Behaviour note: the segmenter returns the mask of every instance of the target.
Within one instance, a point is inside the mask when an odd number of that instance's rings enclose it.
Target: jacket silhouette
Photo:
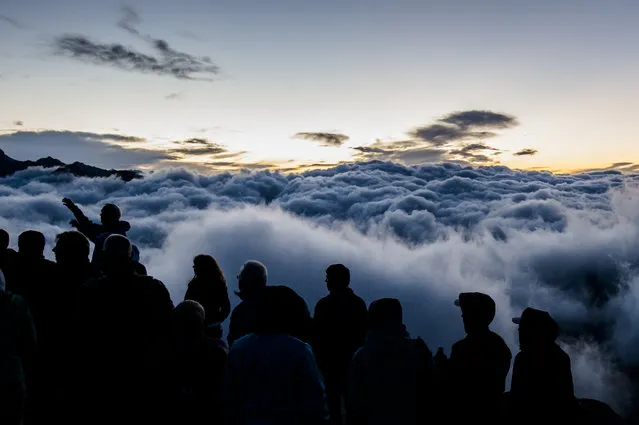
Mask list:
[[[167,420],[170,412],[164,411],[167,407],[170,381],[168,370],[170,359],[170,335],[173,306],[169,293],[163,283],[151,277],[136,275],[131,258],[131,244],[124,236],[112,235],[105,241],[105,276],[88,282],[81,288],[78,298],[77,332],[79,344],[76,357],[80,368],[78,387],[81,391],[78,404],[83,408],[79,422],[96,423],[120,422],[124,420],[149,422]]]
[[[259,324],[255,333],[247,335],[235,341],[230,348],[224,394],[227,425],[275,424],[280,425],[312,425],[325,423],[328,417],[322,378],[310,346],[290,334],[291,330],[295,330],[294,322],[298,319],[299,307],[295,297],[290,296],[290,288],[278,286],[265,287],[261,295],[257,315]]]
[[[393,299],[382,299],[371,303],[370,310],[371,329],[364,346],[358,350],[353,359],[348,388],[347,407],[348,421],[349,425],[384,425],[391,424],[414,425],[425,423],[431,408],[430,396],[432,381],[432,354],[423,341],[410,339],[402,320],[402,311],[400,301]]]
[[[326,283],[330,293],[316,304],[313,320],[314,330],[313,348],[319,365],[325,379],[328,402],[333,423],[341,423],[342,399],[345,394],[351,360],[356,350],[364,344],[368,326],[367,307],[364,301],[354,293],[350,286],[350,270],[339,263],[328,267],[326,271]]]
[[[235,293],[242,301],[236,306],[231,315],[229,327],[228,341],[229,347],[238,339],[255,331],[258,324],[258,320],[257,316],[261,295],[267,284],[267,271],[265,266],[261,262],[251,260],[246,262],[242,267],[238,276],[238,284],[239,290]]]
[[[17,260],[17,252],[9,247],[10,238],[8,233],[5,229],[0,229],[0,271],[2,271],[4,275],[5,281],[7,282],[11,282],[14,276],[15,272],[15,264]],[[10,283],[8,284],[10,287]]]
[[[36,330],[26,302],[16,295],[6,292],[4,275],[0,271],[0,423],[10,425],[21,425],[24,418],[27,393],[30,389],[32,380],[34,360],[36,352]]]
[[[501,397],[505,390],[506,379],[510,366],[512,355],[510,350],[500,336],[490,330],[489,326],[495,315],[495,303],[488,295],[480,293],[461,293],[455,304],[461,308],[466,337],[453,345],[448,365],[449,388],[453,412],[458,421],[464,422],[473,418],[478,421],[483,420],[494,421],[498,414]]]
[[[224,417],[222,401],[222,389],[224,372],[228,353],[225,345],[222,341],[207,337],[205,333],[205,312],[203,307],[195,301],[189,300],[181,303],[175,308],[173,322],[173,371],[177,393],[174,397],[178,404],[177,409],[179,413],[175,420],[184,425],[195,424],[211,424],[220,423]]]
[[[555,342],[559,334],[559,326],[547,312],[531,308],[526,308],[520,317],[512,320],[519,325],[520,352],[515,357],[510,395],[518,416],[533,421],[555,418],[559,414],[563,415],[567,420],[577,407],[574,392],[570,358]]]
[[[193,300],[199,303],[204,309],[206,313],[206,318],[205,323],[207,327],[211,327],[218,326],[229,316],[231,309],[225,278],[215,259],[207,255],[198,255],[194,260],[194,267],[195,277],[189,282],[184,300]]]
[[[121,211],[115,204],[105,204],[101,211],[101,224],[92,222],[71,199],[64,198],[63,203],[72,213],[76,219],[71,221],[71,225],[86,236],[89,240],[95,244],[91,262],[99,268],[103,268],[103,250],[106,239],[113,234],[117,234],[125,236],[132,226],[126,221],[120,220],[121,216]]]

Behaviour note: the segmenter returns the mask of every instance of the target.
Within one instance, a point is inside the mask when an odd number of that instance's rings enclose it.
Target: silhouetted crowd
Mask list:
[[[45,236],[31,229],[18,235],[18,252],[9,248],[9,233],[0,231],[0,424],[166,424],[291,425],[339,424],[360,425],[403,425],[449,423],[525,424],[532,423],[603,424],[623,423],[605,403],[574,397],[570,358],[556,343],[560,329],[549,313],[528,307],[514,322],[519,326],[520,352],[515,355],[510,392],[505,391],[513,355],[503,339],[489,328],[497,310],[494,300],[484,293],[462,293],[454,303],[460,310],[466,336],[452,346],[448,357],[440,347],[434,355],[422,338],[411,338],[404,324],[400,301],[387,297],[367,304],[350,289],[350,270],[338,263],[326,268],[327,295],[318,302],[312,316],[305,300],[289,287],[268,284],[267,268],[258,261],[247,261],[237,275],[239,304],[232,312],[226,280],[214,257],[198,254],[193,261],[194,276],[188,284],[184,301],[174,306],[165,284],[150,276],[140,261],[139,252],[126,236],[130,226],[113,203],[103,206],[100,224],[90,221],[70,199],[63,200],[75,217],[70,223],[78,230],[59,233],[54,246],[55,263],[44,258]],[[230,315],[229,331],[225,341],[221,325]],[[90,260],[90,241],[95,245]]]

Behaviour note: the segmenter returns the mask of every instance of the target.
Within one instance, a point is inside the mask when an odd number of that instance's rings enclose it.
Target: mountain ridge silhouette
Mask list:
[[[121,179],[126,182],[136,179],[142,178],[142,173],[137,170],[128,170],[104,169],[86,164],[78,161],[68,164],[50,156],[33,161],[31,160],[21,161],[10,157],[0,148],[0,177],[6,177],[12,175],[17,172],[25,170],[31,167],[41,167],[49,169],[54,169],[52,173],[61,174],[70,174],[77,177],[104,178],[111,177],[116,177]]]

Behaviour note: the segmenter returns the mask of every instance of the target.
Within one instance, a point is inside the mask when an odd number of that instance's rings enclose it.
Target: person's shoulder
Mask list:
[[[570,357],[558,344],[554,343],[553,346],[553,351],[555,355],[562,363],[566,363],[570,364],[571,362]]]

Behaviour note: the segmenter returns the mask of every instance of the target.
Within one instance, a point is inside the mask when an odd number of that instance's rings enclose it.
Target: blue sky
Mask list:
[[[144,149],[171,150],[174,141],[197,137],[226,146],[230,152],[243,152],[234,159],[246,163],[292,164],[333,163],[361,158],[355,147],[375,145],[406,140],[412,129],[427,126],[456,111],[491,111],[516,117],[518,125],[497,131],[495,137],[463,140],[445,149],[458,149],[469,143],[483,142],[502,153],[490,158],[513,167],[564,170],[604,167],[617,162],[639,162],[638,132],[633,124],[639,107],[639,53],[635,50],[639,43],[639,4],[635,1],[491,1],[469,0],[425,1],[256,1],[84,1],[4,0],[0,5],[0,125],[0,148],[17,155],[56,153],[54,144],[17,143],[23,135],[10,132],[49,130],[122,134],[146,138]],[[148,40],[165,40],[174,50],[198,57],[208,56],[220,70],[211,81],[184,80],[167,75],[129,71],[55,54],[55,38],[74,33],[99,44],[119,43],[135,51],[154,54]],[[292,137],[299,132],[330,132],[350,137],[340,146],[325,147],[315,141]],[[134,24],[138,37],[118,26],[125,6],[133,9],[141,21]],[[537,150],[536,155],[512,155],[525,149]],[[187,162],[208,162],[208,158],[186,157]]]

